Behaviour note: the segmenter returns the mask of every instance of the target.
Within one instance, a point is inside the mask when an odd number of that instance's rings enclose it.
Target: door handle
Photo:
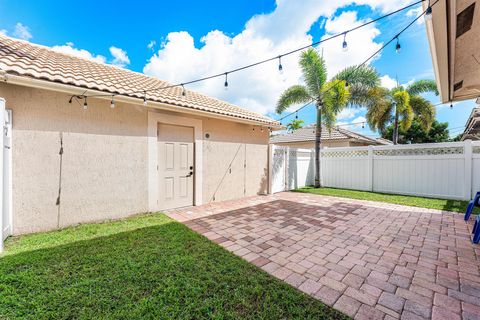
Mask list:
[[[193,176],[193,171],[190,171],[188,175],[184,177],[188,177]]]

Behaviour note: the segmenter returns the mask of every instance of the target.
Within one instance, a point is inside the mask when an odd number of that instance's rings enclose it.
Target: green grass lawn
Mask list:
[[[328,188],[322,188],[305,187],[293,191],[322,195],[364,200],[384,202],[388,203],[412,206],[426,208],[437,209],[461,213],[465,213],[468,203],[467,201],[436,199],[420,197],[400,195],[376,193],[372,192],[360,191],[344,189]]]
[[[0,257],[0,319],[239,319],[347,319],[344,315],[271,276],[182,225],[161,214],[151,214],[115,222],[79,226],[58,231],[24,236],[7,240],[6,253]]]

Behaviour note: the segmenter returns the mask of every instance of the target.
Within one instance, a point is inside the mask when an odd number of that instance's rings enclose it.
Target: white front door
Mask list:
[[[194,128],[188,127],[158,123],[158,166],[159,188],[158,204],[160,209],[169,209],[189,206],[193,206],[193,198],[194,192],[193,188],[194,170]]]

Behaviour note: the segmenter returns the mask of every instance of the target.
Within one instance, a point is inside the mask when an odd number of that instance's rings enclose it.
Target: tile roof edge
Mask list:
[[[32,46],[37,47],[54,52],[56,54],[80,60],[99,65],[117,69],[122,72],[133,73],[145,77],[164,82],[167,86],[174,85],[167,81],[142,73],[128,69],[123,68],[110,64],[104,63],[62,52],[56,51],[51,47],[44,45],[35,43],[25,40],[12,37],[2,34],[0,34],[0,38],[9,39]],[[232,103],[224,101],[214,97],[212,97],[196,91],[188,89],[190,91],[198,95],[204,96],[219,102],[224,103],[256,115],[260,118],[264,118],[265,121],[250,119],[246,117],[227,115],[219,112],[207,111],[205,112],[224,116],[223,117],[234,119],[245,119],[255,123],[268,124],[276,128],[280,128],[278,121],[271,118]],[[126,94],[122,94],[107,90],[94,89],[66,83],[62,82],[57,82],[46,79],[42,79],[31,76],[26,76],[18,74],[17,76],[43,81],[51,83],[55,83],[69,86],[82,89],[87,89],[92,91],[96,91],[100,93],[111,94],[117,94],[121,96],[132,98],[132,95]],[[200,111],[190,107],[177,104],[162,102],[155,100],[151,100],[159,103],[168,104],[184,108],[189,108],[193,110]],[[12,74],[0,69],[0,75],[3,73],[10,75]]]
[[[77,95],[86,90],[96,93],[107,93],[107,92],[60,82],[51,81],[46,79],[40,79],[33,77],[14,74],[0,70],[0,81],[4,83],[32,88],[60,92],[73,95]],[[249,124],[253,124],[272,127],[274,129],[282,128],[275,120],[271,119],[273,122],[257,120],[246,117],[236,116],[225,114],[218,112],[202,110],[178,104],[171,103],[154,100],[151,100],[152,104],[159,105],[153,109],[177,112],[183,112],[191,114],[195,114],[200,116],[217,118],[229,121]],[[143,101],[135,101],[141,98],[120,94],[115,98],[122,102],[132,104],[143,104]],[[169,110],[163,106],[172,106],[178,110]],[[110,96],[105,95],[105,97],[95,97],[93,98],[106,99],[110,99]]]

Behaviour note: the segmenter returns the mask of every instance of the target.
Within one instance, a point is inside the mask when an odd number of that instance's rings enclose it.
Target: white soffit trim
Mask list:
[[[429,44],[433,67],[438,89],[442,102],[446,102],[450,101],[449,92],[450,85],[449,82],[449,59],[448,55],[449,37],[449,32],[447,29],[447,1],[440,1],[433,7],[432,14],[432,18],[430,21],[426,21],[426,26],[427,36],[429,40]],[[424,11],[428,6],[428,1],[424,1],[422,4]]]

